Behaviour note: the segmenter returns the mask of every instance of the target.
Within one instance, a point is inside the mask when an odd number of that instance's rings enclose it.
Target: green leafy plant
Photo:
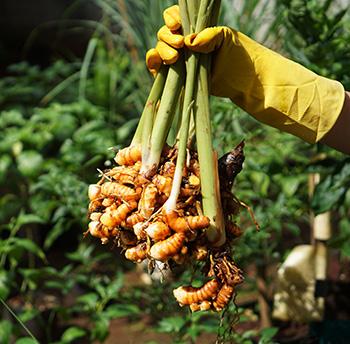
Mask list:
[[[293,58],[320,74],[341,81],[346,90],[350,88],[350,78],[346,72],[349,68],[349,51],[346,46],[350,36],[349,13],[347,6],[339,6],[338,1],[279,1],[283,7],[284,15],[287,20],[287,28],[292,32],[291,39],[285,40],[285,48]],[[344,229],[347,222],[349,207],[349,178],[347,170],[348,158],[329,149],[319,147],[320,156],[309,166],[309,170],[321,173],[321,181],[316,187],[312,203],[313,210],[318,214],[330,210],[337,211],[342,219],[339,223],[339,237],[332,240],[335,247],[339,248],[344,256],[348,256],[349,252],[346,238],[348,237]]]
[[[221,156],[242,140],[246,141],[244,171],[237,177],[234,192],[253,209],[261,228],[258,233],[247,212],[241,210],[240,225],[246,229],[235,249],[235,255],[246,272],[246,282],[238,291],[237,308],[233,305],[222,315],[200,313],[192,315],[167,297],[178,284],[172,282],[133,285],[130,276],[131,267],[113,250],[100,250],[94,241],[82,236],[86,229],[87,185],[95,181],[99,166],[110,166],[114,153],[109,147],[121,147],[129,144],[152,81],[144,65],[145,51],[156,43],[155,31],[163,24],[161,13],[173,1],[125,1],[93,0],[102,10],[102,20],[94,26],[94,32],[82,62],[59,62],[44,70],[24,63],[10,67],[7,77],[0,79],[0,128],[2,135],[0,146],[0,297],[39,342],[62,343],[105,341],[112,323],[120,317],[127,319],[127,324],[144,321],[147,331],[176,335],[174,341],[187,344],[219,337],[222,341],[240,343],[273,343],[277,331],[271,322],[261,331],[258,315],[263,313],[262,292],[256,288],[256,279],[263,280],[268,291],[273,287],[274,265],[283,259],[293,245],[307,240],[308,213],[307,176],[310,171],[320,171],[325,177],[316,189],[313,206],[319,213],[332,207],[336,212],[339,235],[331,241],[346,256],[350,255],[348,218],[349,194],[348,159],[323,148],[315,148],[297,139],[260,124],[226,100],[212,98],[214,146]],[[277,1],[277,7],[266,1],[248,0],[242,6],[224,0],[220,23],[237,28],[264,43],[287,54],[323,75],[336,78],[349,88],[349,76],[343,71],[348,69],[348,13],[335,7],[335,1]],[[2,305],[1,309],[0,338],[5,343],[34,343],[19,321]],[[191,275],[176,270],[177,281],[191,282]],[[320,152],[322,158],[311,164],[312,158]],[[253,301],[245,303],[245,296]]]

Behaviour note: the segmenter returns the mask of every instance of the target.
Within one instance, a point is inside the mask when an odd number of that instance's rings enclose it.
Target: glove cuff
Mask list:
[[[319,76],[317,76],[315,80],[310,84],[293,88],[291,86],[286,93],[282,88],[278,94],[274,89],[272,93],[267,85],[264,89],[265,98],[263,109],[260,104],[255,109],[250,106],[255,103],[256,99],[251,101],[249,107],[244,109],[250,113],[258,120],[271,126],[299,137],[305,141],[311,143],[315,143],[321,140],[332,128],[336,122],[341,112],[344,103],[345,93],[344,87],[340,82]],[[278,99],[270,99],[270,96],[276,97]],[[288,108],[284,108],[284,104],[288,104]]]
[[[221,48],[217,53],[214,63],[212,83],[214,95],[227,96],[235,103],[260,121],[281,130],[295,135],[310,143],[318,142],[332,129],[340,114],[344,103],[345,91],[341,83],[318,75],[299,64],[284,57],[263,46],[241,33],[225,28],[221,29],[223,36],[223,43]]]
[[[319,124],[317,128],[316,133],[315,141],[313,141],[313,136],[309,138],[311,138],[311,142],[318,142],[332,129],[336,122],[343,108],[345,99],[345,90],[343,86],[340,82],[319,76],[319,82],[318,84],[320,92],[319,94],[321,102],[321,107],[319,115]],[[307,138],[306,141],[310,142]]]

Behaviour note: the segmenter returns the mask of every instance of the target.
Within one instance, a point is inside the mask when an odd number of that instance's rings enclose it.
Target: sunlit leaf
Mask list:
[[[94,321],[94,327],[92,331],[92,335],[94,339],[98,339],[100,341],[104,341],[108,335],[109,329],[109,319],[106,315],[100,314]]]
[[[138,306],[131,304],[116,304],[109,306],[106,310],[106,314],[112,319],[117,318],[130,316],[140,314],[141,311]]]
[[[17,162],[19,171],[25,176],[28,177],[33,177],[38,175],[42,169],[43,167],[43,157],[38,152],[31,150],[33,151],[23,151],[17,158]]]
[[[269,344],[273,342],[272,340],[275,335],[277,334],[278,330],[278,328],[276,327],[270,327],[268,328],[264,328],[261,332],[260,337],[259,344]]]
[[[33,339],[29,337],[22,337],[24,338],[19,338],[21,339],[16,340],[15,344],[39,344],[39,342],[38,341]]]
[[[44,222],[42,218],[40,216],[33,214],[24,214],[22,213],[18,216],[17,220],[17,224],[18,226],[22,226],[28,224],[35,223],[39,223],[39,224]]]
[[[316,214],[322,213],[342,203],[350,187],[350,160],[346,159],[338,164],[334,169],[332,173],[329,174],[316,186],[312,202],[312,206]]]
[[[85,304],[90,308],[95,308],[98,300],[99,299],[97,294],[93,293],[88,293],[83,295],[79,297],[78,297],[77,301],[83,304]]]
[[[168,317],[163,319],[159,321],[158,326],[158,331],[161,332],[170,333],[175,332],[175,333],[181,330],[181,328],[185,325],[186,321],[183,317],[175,316],[171,317]]]
[[[15,237],[13,237],[1,242],[0,243],[0,253],[6,253],[4,254],[13,253],[19,251],[23,253],[28,251],[32,253],[43,260],[47,259],[46,258],[44,252],[32,241],[28,239]]]
[[[2,320],[1,322],[0,320],[0,337],[3,343],[5,344],[10,343],[10,340],[13,326],[10,321],[6,320]]]
[[[9,294],[10,290],[10,276],[4,270],[0,270],[0,298],[2,299],[6,299]]]
[[[66,329],[62,335],[61,340],[65,343],[70,343],[75,340],[82,337],[86,334],[86,331],[83,329],[75,326],[71,326],[73,327],[69,327],[67,330]]]
[[[19,318],[20,318],[22,322],[26,323],[26,322],[31,320],[35,318],[40,312],[38,309],[34,309],[28,308],[29,309],[24,309],[22,313],[20,315],[19,313]]]

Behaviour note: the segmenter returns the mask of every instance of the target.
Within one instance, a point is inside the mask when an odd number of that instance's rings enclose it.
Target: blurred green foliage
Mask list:
[[[123,259],[118,250],[110,250],[88,237],[83,240],[83,234],[86,229],[87,185],[97,180],[98,170],[111,165],[115,149],[127,145],[130,141],[152,81],[145,68],[143,58],[146,50],[155,44],[155,32],[162,24],[161,12],[173,1],[129,1],[93,0],[102,10],[102,19],[91,39],[82,61],[58,61],[45,70],[23,63],[9,67],[9,75],[0,80],[0,154],[0,298],[16,313],[17,321],[5,306],[1,308],[0,337],[4,343],[35,343],[33,336],[41,343],[72,343],[103,342],[108,336],[113,319],[124,318],[131,322],[142,322],[148,317],[147,330],[171,335],[174,343],[194,343],[205,335],[219,336],[224,342],[245,343],[271,343],[278,330],[275,326],[259,332],[257,322],[258,306],[245,304],[240,308],[232,304],[223,316],[199,312],[192,315],[185,309],[180,309],[170,295],[175,284],[192,282],[192,272],[175,272],[179,280],[175,283],[154,281],[151,286],[139,284],[135,285],[128,279],[134,266]],[[307,180],[309,172],[320,171],[325,177],[317,189],[312,204],[319,213],[335,206],[339,235],[333,239],[333,246],[339,248],[344,256],[350,256],[349,207],[349,159],[341,159],[341,155],[323,147],[310,146],[296,138],[260,124],[225,99],[212,99],[214,144],[220,155],[231,149],[242,140],[246,141],[244,169],[237,178],[234,189],[236,195],[253,209],[261,228],[258,233],[247,211],[242,209],[238,223],[246,230],[234,249],[239,265],[248,272],[258,267],[266,270],[283,259],[293,245],[308,240],[310,203],[308,199]],[[349,53],[346,42],[349,38],[348,14],[335,6],[336,1],[277,1],[275,5],[263,0],[250,0],[241,5],[225,0],[222,4],[221,24],[233,26],[266,44],[274,47],[319,73],[338,79],[349,87],[349,75],[343,72],[349,67]],[[256,295],[256,275],[250,273],[240,293]],[[238,317],[249,330],[235,332],[232,328]],[[273,276],[268,276],[266,284],[273,283]]]
[[[4,77],[0,79],[0,87],[1,91],[0,100],[0,106],[2,110],[11,109],[9,110],[17,109],[21,111],[26,115],[26,111],[30,110],[35,105],[39,104],[40,100],[47,94],[49,90],[68,78],[76,72],[78,71],[79,65],[62,61],[55,61],[50,68],[42,70],[37,66],[33,66],[24,61],[22,62],[8,67],[7,70],[8,76]],[[56,99],[63,102],[73,101],[77,96],[76,86],[69,88],[62,97]]]
[[[283,7],[283,14],[286,20],[286,28],[288,31],[288,39],[284,40],[285,48],[293,58],[307,66],[319,74],[341,81],[346,88],[350,89],[350,75],[346,72],[350,67],[350,53],[347,46],[350,38],[350,30],[348,4],[347,0],[343,3],[338,1],[330,0],[315,1],[297,0],[288,1],[284,0],[279,0]]]
[[[285,48],[294,59],[302,63],[321,75],[341,81],[346,90],[350,90],[350,77],[348,71],[350,67],[350,53],[348,47],[348,43],[350,39],[350,20],[349,3],[328,0],[318,1],[295,0],[289,1],[280,0],[287,23],[286,29],[289,33],[289,39],[284,41]],[[350,184],[349,167],[349,158],[343,156],[323,147],[319,147],[320,156],[307,168],[311,171],[321,173],[321,182],[317,185],[312,202],[312,208],[317,214],[330,210],[338,211],[335,217],[342,219],[336,223],[340,234],[332,240],[333,247],[340,249],[343,256],[349,256],[350,225],[349,221],[350,197],[349,188]]]

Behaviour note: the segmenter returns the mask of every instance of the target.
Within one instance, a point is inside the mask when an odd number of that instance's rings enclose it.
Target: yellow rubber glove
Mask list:
[[[181,34],[181,22],[179,10],[179,6],[177,4],[166,9],[163,13],[163,17],[166,24],[158,31],[157,35],[158,41],[156,47],[149,50],[146,54],[146,63],[148,68],[153,75],[155,75],[162,64],[172,64],[176,62],[179,56],[177,49],[184,47],[184,38]]]
[[[196,52],[205,53],[213,52],[211,93],[216,96],[227,97],[240,107],[260,121],[283,131],[291,133],[310,143],[318,142],[334,125],[343,107],[345,91],[341,83],[319,76],[301,65],[286,58],[268,49],[241,33],[227,27],[214,27],[208,28],[197,34],[192,34],[185,37],[184,42],[186,46]],[[157,34],[161,44],[147,54],[146,63],[150,70],[156,71],[164,59],[163,55],[167,57],[166,64],[175,62],[177,58],[177,47],[174,43],[171,27],[178,29],[180,24],[177,6],[172,6],[163,17],[168,27],[166,34]],[[153,57],[157,55],[158,67],[151,63]],[[177,41],[180,33],[176,31]],[[173,26],[168,26],[170,20]],[[178,26],[174,25],[177,20]]]

